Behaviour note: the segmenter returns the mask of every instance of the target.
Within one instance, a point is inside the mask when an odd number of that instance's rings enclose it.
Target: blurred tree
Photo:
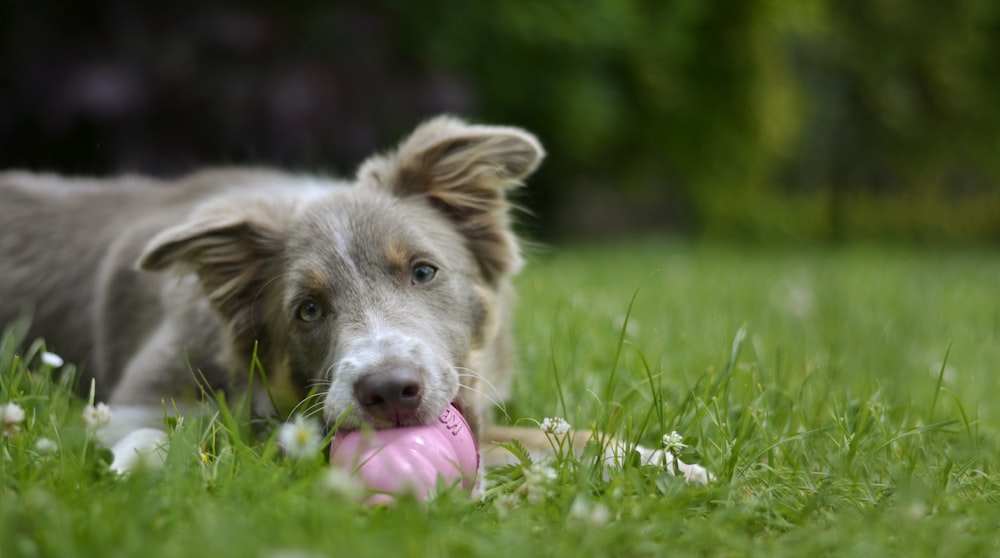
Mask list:
[[[891,0],[827,2],[823,30],[808,38],[803,84],[811,101],[812,120],[806,125],[814,139],[801,144],[796,180],[798,189],[820,188],[829,191],[830,225],[835,236],[849,236],[858,225],[851,216],[859,204],[897,206],[882,218],[912,220],[913,234],[943,232],[948,223],[926,221],[975,218],[965,226],[982,227],[979,233],[997,237],[1000,228],[965,210],[949,215],[948,206],[963,196],[977,196],[976,205],[999,218],[997,180],[1000,176],[1000,109],[995,100],[1000,97],[1000,16],[997,3],[986,0],[960,0],[948,3],[922,2],[918,5]],[[908,215],[898,207],[911,204],[910,211],[934,213]]]
[[[533,3],[461,4],[439,1],[416,3],[397,0],[388,3],[397,21],[409,22],[400,32],[406,45],[422,60],[470,77],[483,113],[531,123],[557,151],[545,167],[546,197],[535,202],[553,212],[581,187],[586,197],[603,188],[663,203],[679,203],[704,225],[727,197],[767,182],[796,130],[795,93],[780,63],[782,46],[769,29],[781,4],[764,0],[646,1],[593,0],[584,3],[567,0]]]
[[[391,144],[421,119],[438,112],[456,112],[477,120],[522,125],[539,133],[552,155],[524,195],[545,233],[673,228],[737,238],[835,238],[866,237],[1000,239],[1000,75],[1000,4],[989,0],[920,1],[882,0],[561,0],[485,3],[427,0],[246,2],[237,4],[193,2],[141,3],[124,0],[3,2],[0,16],[0,165],[96,173],[133,170],[170,174],[206,163],[254,163],[348,171],[367,153]]]

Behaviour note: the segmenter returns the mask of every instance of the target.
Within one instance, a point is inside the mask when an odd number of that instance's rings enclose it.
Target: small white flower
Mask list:
[[[683,437],[675,431],[674,431],[669,434],[663,435],[662,442],[665,450],[675,455],[679,454],[686,446],[686,444],[682,443]]]
[[[52,368],[59,368],[64,365],[64,361],[58,354],[46,351],[41,354],[41,359],[42,363]]]
[[[35,449],[39,454],[46,455],[55,454],[59,449],[56,442],[46,437],[42,437],[37,440],[35,445]]]
[[[595,527],[600,527],[605,525],[610,521],[611,515],[609,509],[602,504],[589,501],[588,499],[578,496],[574,501],[569,511],[569,516],[574,519],[588,524]]]
[[[906,507],[905,512],[908,518],[912,520],[918,520],[924,518],[929,511],[925,502],[918,500],[913,502],[912,502]]]
[[[572,427],[566,420],[560,417],[550,417],[543,420],[540,426],[541,430],[547,434],[561,436],[567,433]]]
[[[22,407],[18,403],[10,402],[0,407],[0,423],[6,425],[19,424],[25,420],[25,413]]]
[[[331,467],[324,475],[320,482],[320,486],[329,493],[336,494],[352,500],[360,499],[364,492],[364,488],[359,479],[345,470],[337,467]]]
[[[313,458],[319,450],[322,442],[322,434],[318,424],[313,420],[306,419],[298,415],[293,422],[282,424],[278,434],[278,441],[287,455],[298,460]]]
[[[557,471],[552,467],[543,463],[536,463],[524,471],[524,476],[527,483],[542,484],[548,484],[555,481],[558,477]]]
[[[639,334],[641,330],[640,324],[635,319],[633,316],[620,315],[615,317],[612,322],[612,326],[617,332],[621,332],[622,328],[624,328],[626,334],[633,337]]]
[[[526,494],[527,501],[532,504],[537,504],[548,498],[551,492],[551,484],[555,482],[558,477],[556,470],[545,464],[540,463],[532,465],[530,468],[524,470],[524,480],[523,488]]]
[[[512,512],[520,503],[520,499],[516,494],[510,493],[498,495],[493,501],[493,508],[501,519],[509,516]]]
[[[113,413],[107,404],[102,402],[95,405],[91,404],[86,406],[83,410],[82,414],[82,418],[86,426],[92,431],[101,429],[109,424],[113,416]]]
[[[25,419],[25,413],[23,408],[15,402],[10,402],[0,407],[0,428],[5,436],[12,437],[20,432],[20,425]]]

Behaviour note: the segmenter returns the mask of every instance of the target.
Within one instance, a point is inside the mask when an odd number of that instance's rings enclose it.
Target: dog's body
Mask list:
[[[256,354],[278,399],[254,393],[256,412],[286,414],[294,407],[346,428],[425,424],[454,402],[479,435],[488,422],[489,400],[502,397],[512,371],[509,314],[512,303],[510,280],[521,265],[518,243],[509,226],[507,193],[536,168],[545,153],[533,136],[519,129],[468,125],[451,118],[438,118],[421,126],[394,152],[367,160],[352,182],[250,169],[211,170],[168,182],[138,177],[91,181],[25,173],[0,173],[0,325],[28,313],[32,318],[32,334],[44,337],[51,349],[84,367],[83,379],[94,378],[100,399],[109,401],[126,429],[153,426],[163,418],[163,400],[181,402],[195,398],[203,387],[236,394],[247,387],[251,358]],[[117,453],[134,454],[139,442],[116,447]]]

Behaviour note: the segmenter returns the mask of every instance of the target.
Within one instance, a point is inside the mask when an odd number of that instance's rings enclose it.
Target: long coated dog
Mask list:
[[[86,179],[17,172],[0,174],[0,325],[26,314],[32,318],[31,335],[44,337],[52,350],[82,366],[85,385],[93,378],[99,399],[110,402],[117,419],[108,434],[117,469],[129,469],[137,456],[163,442],[163,403],[195,400],[206,387],[232,395],[247,391],[251,358],[256,354],[267,376],[270,395],[254,382],[254,412],[282,416],[295,407],[348,429],[369,425],[379,428],[428,423],[453,403],[464,415],[483,443],[515,436],[537,451],[549,447],[540,432],[491,426],[488,401],[502,398],[512,374],[510,316],[513,300],[511,279],[521,266],[520,246],[510,227],[508,192],[534,171],[545,154],[535,136],[517,128],[469,125],[451,117],[439,117],[418,127],[396,150],[366,160],[352,181],[258,169],[216,169],[168,181],[130,175],[111,179]],[[685,476],[703,481],[704,468],[684,465]]]

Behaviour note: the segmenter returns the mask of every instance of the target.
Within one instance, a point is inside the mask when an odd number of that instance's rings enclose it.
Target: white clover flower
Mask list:
[[[95,405],[90,404],[85,407],[82,412],[82,418],[85,424],[90,430],[95,431],[103,428],[109,424],[113,416],[113,412],[107,404],[102,402]]]
[[[566,420],[560,417],[546,417],[542,422],[540,426],[541,430],[547,434],[559,436],[565,435],[572,427]]]
[[[5,436],[12,437],[20,432],[20,425],[25,419],[25,411],[21,406],[14,402],[10,402],[0,407],[0,428]]]
[[[35,449],[39,454],[46,455],[51,455],[57,453],[59,448],[56,442],[46,437],[42,437],[37,440],[35,444]]]
[[[42,363],[52,368],[59,368],[64,365],[64,361],[58,354],[46,351],[41,354],[41,359]]]
[[[555,482],[558,476],[557,471],[550,466],[539,462],[524,470],[524,483],[522,487],[526,494],[527,501],[532,504],[537,504],[548,498],[551,492],[551,484]]]
[[[679,454],[686,447],[686,444],[682,443],[683,437],[675,431],[674,431],[669,434],[663,435],[662,442],[665,450],[675,455]]]
[[[297,460],[309,459],[315,456],[319,450],[322,442],[322,432],[317,422],[298,415],[293,422],[282,424],[278,434],[278,441],[287,455]]]
[[[611,516],[609,509],[602,504],[593,502],[583,497],[578,496],[574,501],[569,511],[569,516],[573,519],[597,527],[605,526],[610,520]]]

